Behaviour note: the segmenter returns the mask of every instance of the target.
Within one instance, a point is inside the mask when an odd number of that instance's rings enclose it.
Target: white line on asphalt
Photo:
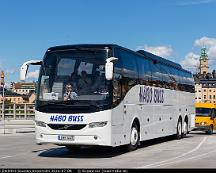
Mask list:
[[[0,157],[0,161],[2,159],[13,157],[14,156],[3,156],[5,157]]]
[[[204,137],[202,141],[197,145],[197,147],[179,156],[165,160],[151,164],[143,166],[144,167],[137,167],[140,168],[146,168],[153,167],[157,167],[157,165],[162,165],[166,163],[164,162],[168,162],[173,160],[176,159],[180,158],[194,152],[200,148],[202,144],[206,141],[207,137]]]
[[[9,156],[0,157],[0,160],[4,159],[18,156],[28,154],[30,153],[28,151],[27,153],[23,153],[10,156],[8,155]]]
[[[174,162],[169,162],[162,164],[161,164],[154,166],[155,167],[153,168],[162,166],[167,165],[171,165],[176,163],[190,160],[197,159],[205,158],[205,156],[213,153],[216,152],[216,150],[213,150],[213,151],[206,153],[198,155],[192,157],[186,158],[180,160],[172,161]]]
[[[33,152],[25,152],[27,153],[22,153],[10,156],[11,155],[0,157],[0,160],[9,158],[18,156],[32,153]],[[50,152],[51,151],[53,151],[57,148],[53,148],[49,149],[45,148],[46,149],[42,149],[38,151],[35,152],[39,152],[44,151],[46,150]]]

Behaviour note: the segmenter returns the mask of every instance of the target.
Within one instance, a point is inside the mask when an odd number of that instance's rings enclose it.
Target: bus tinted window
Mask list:
[[[151,75],[150,62],[149,60],[139,57],[137,57],[137,62],[138,66],[139,76],[140,84],[145,84],[143,85],[147,84],[145,85],[149,84],[149,82],[151,79]]]
[[[123,68],[123,72],[125,77],[133,78],[137,78],[138,77],[136,61],[136,57],[131,53],[123,50],[122,49],[119,53],[120,56],[122,61]]]
[[[151,82],[153,86],[162,87],[161,84],[162,86],[162,74],[160,64],[156,63],[155,65],[153,62],[153,61],[149,64],[151,64],[151,71],[152,73],[151,78]]]

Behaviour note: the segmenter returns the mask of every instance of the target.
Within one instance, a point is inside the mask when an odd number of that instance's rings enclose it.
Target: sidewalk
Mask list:
[[[8,120],[2,121],[1,119],[0,124],[0,134],[5,134],[22,133],[31,133],[35,132],[35,128],[34,121],[32,120]]]

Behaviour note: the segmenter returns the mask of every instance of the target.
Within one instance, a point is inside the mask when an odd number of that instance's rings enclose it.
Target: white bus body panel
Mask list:
[[[35,118],[36,121],[41,121],[46,123],[46,127],[36,126],[36,141],[38,144],[47,143],[52,143],[62,145],[74,144],[79,145],[105,145],[110,146],[111,144],[111,112],[112,111],[108,110],[107,111],[103,111],[95,113],[88,113],[70,114],[48,113],[43,113],[36,111]],[[79,130],[55,130],[50,128],[47,124],[77,124],[75,125],[82,124],[86,124],[86,125],[83,129]],[[104,121],[108,121],[107,125],[103,127],[101,127],[89,128],[88,124],[92,122],[101,122]],[[58,135],[70,135],[74,136],[74,141],[64,141],[58,140]],[[67,119],[71,116],[83,116],[82,118],[83,122],[68,122]],[[66,116],[66,121],[64,122],[54,121],[54,122],[49,118],[52,116]],[[97,136],[97,139],[93,138]]]
[[[37,143],[53,143],[63,145],[71,144],[80,145],[91,145],[114,146],[112,147],[131,143],[130,142],[130,133],[132,124],[135,119],[138,120],[140,128],[140,139],[141,141],[175,134],[179,117],[184,121],[187,116],[188,121],[189,131],[194,128],[195,108],[195,94],[187,92],[173,90],[155,87],[141,85],[137,85],[130,89],[121,103],[113,109],[92,113],[67,114],[51,113],[41,113],[36,111],[35,119],[38,121],[42,121],[48,124],[71,124],[71,122],[50,122],[50,116],[60,115],[69,117],[70,116],[83,116],[83,122],[80,124],[86,124],[88,125],[80,130],[53,130],[46,125],[47,128],[36,126],[36,137]],[[102,121],[106,121],[108,122],[106,126],[102,127],[89,128],[88,124],[94,122],[100,122]],[[58,135],[73,135],[75,140],[73,141],[58,141]],[[152,90],[151,102],[150,97],[145,91],[148,89]],[[81,122],[74,122],[74,124],[78,124]],[[162,93],[159,97],[157,93]],[[97,135],[97,140],[93,138]]]

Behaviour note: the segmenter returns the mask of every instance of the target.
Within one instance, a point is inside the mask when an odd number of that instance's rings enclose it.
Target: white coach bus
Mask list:
[[[135,150],[141,141],[171,135],[175,135],[177,139],[184,137],[194,127],[195,107],[194,81],[191,73],[185,70],[178,64],[152,54],[142,50],[136,52],[120,46],[112,44],[85,44],[81,45],[74,45],[58,46],[49,48],[45,54],[43,60],[32,60],[24,63],[21,68],[20,76],[21,80],[25,80],[29,65],[40,65],[40,72],[38,81],[35,120],[36,128],[36,141],[38,144],[51,143],[65,146],[69,149],[85,145],[115,146],[126,145],[128,150]]]

